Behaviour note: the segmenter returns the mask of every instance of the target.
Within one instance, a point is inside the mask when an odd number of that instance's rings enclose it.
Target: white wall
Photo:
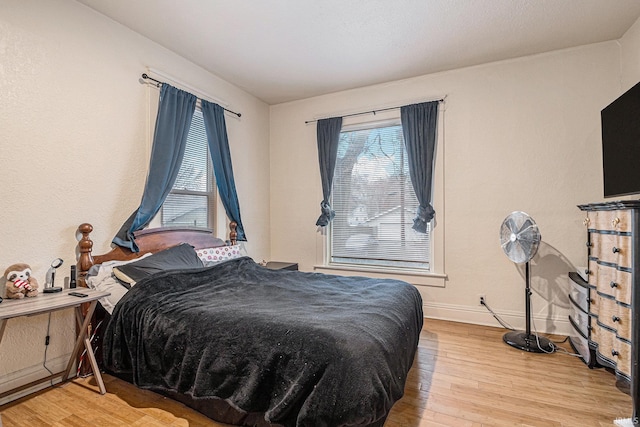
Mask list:
[[[621,52],[621,93],[629,89],[640,81],[640,18],[625,34],[620,40]]]
[[[433,99],[445,95],[444,142],[438,153],[444,156],[444,206],[439,214],[445,225],[435,230],[445,236],[444,272],[448,277],[445,288],[418,286],[424,298],[426,316],[497,325],[487,312],[477,305],[478,296],[485,293],[489,305],[518,327],[524,326],[524,281],[521,270],[506,258],[499,245],[498,232],[505,215],[517,209],[530,213],[539,225],[544,242],[533,265],[534,309],[538,329],[554,332],[569,332],[566,316],[568,304],[566,273],[576,265],[586,265],[585,234],[577,204],[599,201],[603,198],[601,167],[599,112],[619,93],[619,50],[616,41],[424,76],[271,106],[271,250],[273,259],[299,262],[302,270],[310,271],[322,254],[315,225],[321,198],[314,125],[305,125],[305,120],[351,113]]]
[[[92,222],[95,254],[106,251],[115,232],[140,202],[148,165],[150,123],[156,117],[149,117],[149,98],[159,93],[139,82],[140,74],[150,67],[164,72],[228,105],[230,109],[243,113],[240,120],[227,115],[227,125],[244,225],[250,242],[247,246],[249,253],[257,259],[269,258],[269,107],[254,97],[154,43],[72,0],[0,0],[0,161],[5,169],[0,186],[0,198],[3,208],[0,212],[0,275],[9,264],[22,261],[31,264],[37,279],[43,284],[46,270],[53,257],[62,257],[64,261],[58,280],[68,275],[70,265],[75,264],[76,228],[82,222]],[[45,374],[42,364],[47,323],[43,316],[9,321],[4,339],[0,346],[0,392]],[[53,315],[50,347],[48,353],[49,365],[64,364],[73,344],[74,324],[69,311]]]

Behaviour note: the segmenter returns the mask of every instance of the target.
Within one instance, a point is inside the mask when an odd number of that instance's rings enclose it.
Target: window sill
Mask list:
[[[445,283],[447,279],[447,275],[438,273],[428,272],[424,272],[413,270],[404,270],[388,268],[369,268],[360,266],[338,265],[314,265],[314,271],[330,274],[334,274],[348,276],[362,276],[378,278],[402,280],[414,285],[419,286],[445,287]]]

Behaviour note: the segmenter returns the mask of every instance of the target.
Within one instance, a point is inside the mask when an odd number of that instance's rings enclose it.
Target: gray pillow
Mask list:
[[[138,261],[119,266],[113,268],[113,274],[125,287],[129,288],[134,285],[140,280],[155,273],[170,270],[194,268],[200,268],[204,266],[193,247],[185,243],[181,244],[159,252]]]

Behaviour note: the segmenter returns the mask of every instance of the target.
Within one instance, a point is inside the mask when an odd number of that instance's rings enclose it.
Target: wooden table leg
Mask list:
[[[78,334],[75,345],[67,366],[65,373],[62,378],[63,382],[67,380],[69,377],[75,361],[79,353],[81,346],[83,346],[85,338],[87,334],[89,324],[94,311],[97,305],[97,299],[91,302],[88,310]],[[82,308],[79,305],[76,309],[76,313],[80,312],[80,317]]]
[[[84,341],[88,359],[92,368],[92,370],[100,391],[100,394],[105,394],[106,390],[99,368],[95,357],[89,337],[86,337]]]
[[[78,328],[81,328],[84,321],[84,319],[82,315],[82,310],[77,307],[75,311],[74,309],[75,314],[76,322]]]

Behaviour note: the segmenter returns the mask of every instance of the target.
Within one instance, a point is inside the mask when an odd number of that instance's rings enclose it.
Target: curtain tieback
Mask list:
[[[330,204],[328,202],[322,201],[320,205],[321,205],[321,214],[316,223],[317,226],[323,226],[321,227],[328,226],[329,222],[333,220],[335,216],[335,212],[331,208]]]
[[[433,207],[430,204],[426,206],[419,206],[417,210],[416,216],[414,219],[414,224],[412,228],[418,232],[423,233],[427,233],[427,225],[433,218],[435,214]]]

